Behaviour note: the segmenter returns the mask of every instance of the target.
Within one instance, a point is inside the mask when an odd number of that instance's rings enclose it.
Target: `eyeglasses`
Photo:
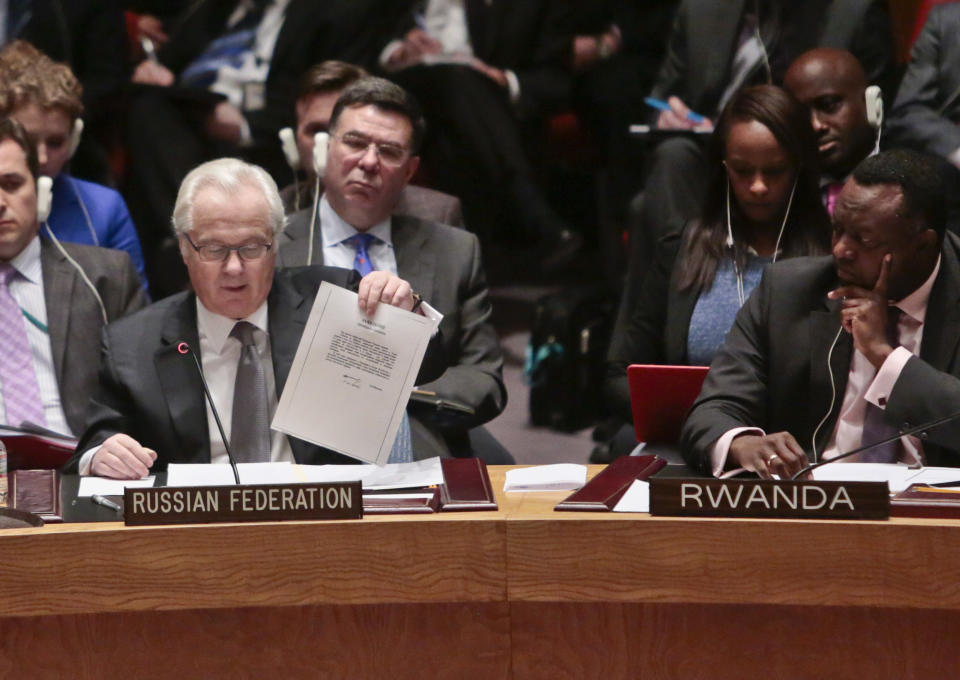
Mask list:
[[[400,145],[387,142],[378,142],[360,133],[348,132],[337,138],[346,147],[350,155],[364,155],[372,145],[379,159],[386,165],[395,166],[401,165],[407,157],[407,149]]]
[[[210,262],[221,262],[227,260],[231,252],[236,251],[242,261],[252,261],[262,258],[272,247],[273,243],[255,243],[238,246],[228,246],[224,244],[214,243],[204,244],[197,246],[187,233],[182,234],[197,253],[201,261]]]

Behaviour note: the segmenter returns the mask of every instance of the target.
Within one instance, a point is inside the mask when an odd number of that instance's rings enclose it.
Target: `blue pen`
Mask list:
[[[668,103],[665,101],[650,97],[646,97],[644,100],[647,105],[662,111],[668,111],[672,110]],[[696,124],[704,122],[704,117],[689,110],[686,115],[687,120]]]

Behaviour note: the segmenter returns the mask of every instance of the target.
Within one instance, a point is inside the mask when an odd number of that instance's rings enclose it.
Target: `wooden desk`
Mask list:
[[[960,521],[818,522],[763,520],[686,520],[633,515],[558,513],[551,508],[565,493],[499,495],[501,512],[370,518],[359,521],[140,528],[104,523],[0,531],[0,677],[134,677],[407,678],[914,677],[926,672],[944,678],[960,672],[958,610],[960,606]],[[491,469],[495,489],[502,489],[504,469]]]

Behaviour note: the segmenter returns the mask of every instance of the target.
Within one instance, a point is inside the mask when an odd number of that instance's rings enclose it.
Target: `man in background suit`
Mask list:
[[[0,370],[2,422],[18,427],[24,419],[68,435],[82,432],[87,404],[95,388],[100,329],[107,323],[144,306],[139,279],[128,255],[124,252],[65,243],[62,249],[38,236],[40,228],[37,212],[37,155],[21,126],[10,119],[0,119],[0,292]],[[96,294],[83,279],[85,275]]]
[[[765,477],[794,475],[810,462],[827,459],[917,425],[960,411],[960,363],[956,357],[960,332],[960,239],[945,231],[944,187],[934,160],[909,151],[891,151],[872,156],[859,165],[840,193],[834,214],[833,257],[798,258],[773,265],[738,315],[724,345],[713,362],[701,392],[683,428],[682,444],[687,463],[714,474],[741,468]],[[859,455],[861,461],[960,466],[960,426],[955,422],[929,430],[924,437],[901,437],[888,446],[874,446]]]
[[[502,360],[496,333],[489,321],[491,311],[477,237],[467,231],[395,213],[397,202],[418,164],[417,148],[423,133],[423,120],[413,100],[403,89],[383,79],[367,77],[346,88],[336,103],[330,123],[330,149],[324,181],[326,189],[321,199],[311,244],[311,209],[303,210],[292,217],[290,225],[278,238],[280,262],[285,265],[302,265],[311,262],[347,266],[368,255],[372,266],[397,273],[431,301],[431,305],[444,315],[441,326],[450,367],[438,380],[419,386],[445,400],[461,404],[473,412],[468,415],[420,408],[412,402],[409,410],[416,457],[435,455],[469,456],[476,452],[468,437],[486,452],[497,451],[483,456],[491,463],[511,462],[510,456],[483,431],[467,432],[498,415],[506,404],[506,392],[502,380]],[[360,252],[359,239],[370,240]]]
[[[468,225],[485,240],[490,236],[519,236],[537,245],[536,257],[545,270],[554,270],[569,264],[582,243],[582,237],[570,228],[547,200],[525,151],[525,131],[539,130],[544,116],[569,107],[571,80],[568,63],[573,34],[573,14],[566,0],[480,0],[405,2],[409,9],[394,32],[394,40],[384,47],[379,60],[392,78],[416,96],[423,105],[430,128],[423,158],[437,187],[462,199]]]
[[[341,61],[328,60],[310,68],[301,80],[295,108],[296,112],[295,140],[298,152],[294,172],[302,175],[303,179],[281,190],[281,197],[288,214],[313,205],[316,192],[323,191],[322,184],[318,183],[314,169],[314,138],[317,133],[327,132],[334,105],[344,88],[369,74],[364,68]],[[408,184],[403,190],[394,210],[396,214],[413,216],[426,220],[454,226],[464,226],[460,201],[454,196],[427,188]]]
[[[132,80],[139,88],[131,99],[126,138],[130,158],[125,196],[149,259],[168,235],[167,222],[179,184],[188,171],[202,161],[223,156],[238,156],[264,167],[275,177],[282,177],[286,167],[276,142],[278,129],[290,124],[298,79],[309,66],[328,58],[341,58],[362,64],[374,60],[378,33],[369,29],[379,0],[199,0],[188,7],[169,29],[169,41],[156,53],[156,60],[147,58],[136,67]],[[156,261],[147,269],[152,286],[160,290],[156,297],[178,290],[186,279],[175,257],[172,262]],[[174,242],[164,242],[165,252],[175,250]]]
[[[205,405],[200,375],[194,360],[197,352],[234,456],[244,462],[346,463],[354,460],[269,428],[319,285],[324,281],[354,287],[357,278],[349,270],[321,267],[275,272],[275,238],[285,220],[275,183],[263,169],[232,158],[207,162],[188,174],[178,195],[173,220],[194,292],[172,295],[104,331],[99,389],[92,403],[87,429],[66,469],[109,477],[140,478],[151,468],[164,469],[169,462],[226,462],[226,445],[209,405]],[[360,309],[370,315],[381,301],[410,311],[417,300],[408,283],[386,272],[371,272],[359,282]],[[420,380],[434,379],[445,369],[438,333],[432,341],[420,370]]]

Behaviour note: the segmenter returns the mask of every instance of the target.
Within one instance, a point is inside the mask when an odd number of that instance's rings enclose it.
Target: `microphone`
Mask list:
[[[926,430],[934,428],[947,423],[953,420],[960,418],[960,411],[914,427],[900,431],[896,434],[875,442],[868,443],[830,459],[811,464],[803,468],[789,479],[795,480],[801,476],[819,467],[850,457],[875,446],[882,445],[895,441],[902,437],[916,434]]]
[[[229,446],[229,443],[222,426],[222,423],[206,382],[203,373],[200,363],[195,353],[193,353],[188,343],[184,342],[180,342],[177,346],[177,351],[182,355],[190,354],[193,358],[196,369],[202,385],[205,396],[213,414],[224,444],[237,486],[241,484],[237,465]]]

